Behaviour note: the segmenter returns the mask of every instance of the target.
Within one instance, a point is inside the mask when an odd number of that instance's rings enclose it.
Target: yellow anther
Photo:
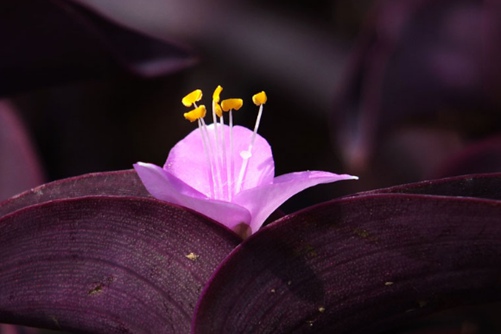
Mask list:
[[[206,113],[206,108],[204,105],[200,105],[200,106],[190,111],[191,112],[184,113],[184,117],[191,122],[193,122],[201,118],[205,117]]]
[[[218,117],[222,117],[223,113],[223,112],[220,105],[218,104],[220,103],[214,102],[214,111]]]
[[[221,102],[221,106],[223,111],[235,110],[239,110],[243,105],[243,100],[238,98],[229,98],[231,99],[226,99]]]
[[[215,103],[219,103],[220,101],[220,93],[221,93],[223,89],[222,86],[218,85],[214,91],[213,96],[213,100]]]
[[[262,105],[266,103],[267,99],[266,93],[263,91],[262,91],[258,93],[254,95],[253,94],[252,101],[253,101],[255,105],[260,106],[258,105]]]
[[[193,91],[185,96],[182,100],[182,104],[187,107],[191,107],[194,103],[200,101],[202,97],[202,91],[199,89],[197,89]]]

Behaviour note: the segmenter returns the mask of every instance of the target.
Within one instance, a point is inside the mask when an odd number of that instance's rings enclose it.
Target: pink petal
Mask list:
[[[195,189],[209,197],[213,197],[213,179],[217,181],[219,176],[211,177],[211,170],[204,147],[201,130],[197,129],[189,134],[172,148],[165,164],[164,169]],[[252,131],[244,127],[238,126],[233,126],[233,155],[230,150],[230,126],[224,126],[224,133],[225,145],[221,145],[222,133],[221,128],[218,124],[218,136],[220,144],[215,146],[215,128],[212,124],[207,127],[214,156],[217,152],[223,157],[223,146],[228,158],[228,164],[225,160],[213,159],[213,161],[220,161],[218,170],[223,184],[223,188],[232,183],[237,179],[243,160],[240,153],[247,150],[252,136]],[[242,189],[247,189],[272,182],[274,174],[274,165],[271,147],[263,137],[257,135],[252,152],[252,157],[249,161]],[[231,165],[229,157],[233,157],[233,180],[227,172],[227,164]]]
[[[232,203],[215,200],[210,199],[162,168],[153,164],[138,162],[134,167],[145,187],[151,195],[160,200],[183,206],[198,212],[218,222],[239,233],[239,228],[241,224],[249,224],[251,220],[250,213],[243,207]]]
[[[289,198],[307,188],[320,184],[333,182],[343,180],[358,179],[358,177],[345,174],[341,175],[320,171],[306,171],[286,174],[275,178],[272,184],[264,185],[243,191],[236,196],[233,202],[240,205],[248,210],[252,217],[250,228],[254,234],[262,225],[268,216]]]

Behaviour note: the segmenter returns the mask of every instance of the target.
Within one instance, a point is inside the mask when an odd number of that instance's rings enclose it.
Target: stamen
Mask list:
[[[220,93],[221,93],[223,89],[222,86],[218,85],[215,90],[213,94],[213,100],[214,102],[219,103],[220,101]]]
[[[213,101],[213,107],[215,112],[218,117],[222,118],[223,114],[223,112],[220,105],[217,102]]]
[[[204,105],[197,106],[196,102],[200,100],[202,96],[202,91],[198,89],[192,92],[185,96],[182,100],[183,105],[189,107],[193,106],[196,108],[184,114],[185,119],[191,122],[198,121],[198,127],[200,131],[201,135],[204,153],[206,160],[207,166],[209,166],[207,179],[211,181],[210,184],[210,196],[215,197],[214,185],[215,185],[213,166],[210,156],[208,144],[208,135],[206,125],[203,119],[206,114],[206,109]]]
[[[212,162],[210,158],[208,145],[206,135],[207,135],[207,131],[205,123],[202,118],[198,118],[198,125],[201,135],[203,146],[204,152],[206,159],[208,167],[209,165],[208,176],[208,180],[211,180],[210,185],[211,197],[215,197],[215,193],[214,186],[215,188],[214,171]]]
[[[221,99],[220,95],[224,88],[218,85],[212,94],[212,108],[213,112],[212,116],[214,121],[214,128],[216,139],[216,150],[219,160],[220,165],[219,173],[221,195],[224,196],[224,185],[222,184],[222,180],[221,169],[223,168],[226,161],[226,149],[224,143],[224,125],[223,112],[219,103]],[[221,142],[219,143],[217,132],[218,132],[218,127],[217,125],[216,114],[220,121],[221,137]],[[219,155],[217,148],[220,144],[223,155]],[[229,199],[230,195],[229,189],[226,198]],[[228,175],[226,175],[226,179],[228,184]]]
[[[206,114],[206,107],[203,105],[201,105],[188,112],[183,114],[185,118],[191,122],[204,118]]]
[[[202,96],[202,91],[199,89],[197,89],[193,91],[185,96],[182,100],[182,104],[187,107],[190,107],[197,102],[201,100]]]
[[[265,92],[263,91],[262,91],[258,93],[254,95],[253,95],[252,99],[254,104],[257,106],[259,106],[265,104],[267,101],[267,97]]]
[[[222,179],[221,170],[223,162],[223,158],[219,151],[220,142],[218,132],[219,132],[218,128],[219,128],[216,116],[217,116],[217,107],[218,103],[213,100],[212,105],[212,112],[214,131],[214,139],[215,143],[214,152],[214,158],[216,161],[216,174],[218,182],[219,195],[218,198],[224,198],[224,192],[222,183]],[[214,92],[213,97],[219,98],[219,92],[223,89],[219,89],[219,85]],[[222,111],[221,114],[222,116]],[[224,141],[223,144],[224,146]]]
[[[250,155],[254,144],[257,133],[260,123],[263,110],[263,105],[266,103],[267,99],[266,93],[262,90],[261,92],[254,95],[253,95],[252,99],[253,101],[259,108],[258,114],[255,125],[248,151]]]
[[[233,196],[242,190],[243,184],[249,161],[252,156],[252,152],[263,111],[263,106],[267,101],[266,93],[263,91],[256,94],[252,97],[253,102],[259,107],[257,118],[248,148],[239,153],[243,160],[238,176],[238,180],[234,182],[234,171],[233,122],[233,110],[239,110],[243,105],[243,99],[235,98],[226,99],[220,102],[220,95],[223,89],[219,84],[214,91],[212,105],[212,112],[214,132],[213,137],[209,132],[208,128],[204,120],[206,113],[206,109],[204,105],[197,106],[197,102],[201,100],[202,96],[202,91],[198,89],[188,94],[182,99],[182,103],[188,107],[194,107],[194,109],[184,114],[184,117],[191,122],[197,121],[200,131],[207,163],[209,167],[208,172],[208,179],[211,181],[210,188],[212,198],[231,201]],[[223,112],[229,112],[229,140],[230,156],[227,155],[225,141],[225,126],[224,121]],[[222,170],[226,169],[226,186],[222,181]]]
[[[263,91],[252,96],[253,103],[260,107],[259,108],[258,115],[256,121],[253,133],[247,151],[242,151],[240,154],[243,160],[239,175],[237,182],[237,186],[236,193],[240,192],[246,172],[248,164],[248,162],[252,155],[252,151],[259,126],[263,110],[263,105],[266,103],[267,99],[266,93]]]
[[[243,105],[243,100],[238,98],[232,98],[230,99],[226,99],[221,102],[221,106],[224,112],[229,112],[229,119],[230,153],[230,164],[227,163],[227,173],[230,181],[234,181],[234,162],[233,139],[233,121],[232,110],[239,110]],[[235,183],[228,181],[228,190],[231,197],[235,191],[234,189]]]
[[[214,147],[213,147],[207,126],[203,118],[206,116],[206,109],[204,105],[197,106],[196,102],[200,100],[202,96],[202,90],[197,89],[187,95],[182,99],[182,103],[186,106],[194,106],[194,109],[184,114],[184,117],[191,122],[198,120],[198,124],[202,139],[205,154],[208,165],[210,168],[208,178],[212,181],[210,189],[211,193],[211,197],[219,199],[224,199],[224,192],[221,178],[222,158],[219,153],[218,147],[219,145],[218,132],[218,128],[216,120],[216,112],[219,108],[219,112],[222,116],[222,112],[217,102],[213,102],[213,106],[212,110],[214,123],[214,134],[215,138]],[[220,92],[223,89],[219,87],[215,90]],[[215,94],[217,99],[219,94]]]
[[[233,114],[231,108],[229,111],[229,125],[230,155],[230,168],[229,166],[230,172],[228,175],[230,175],[230,180],[233,182],[229,182],[230,194],[233,194],[235,190],[234,187],[235,186],[234,179],[234,159],[233,138]]]
[[[219,117],[220,123],[221,135],[222,153],[221,162],[222,166],[221,166],[223,170],[226,169],[226,189],[227,191],[226,196],[226,200],[231,201],[232,196],[230,187],[231,181],[229,171],[229,165],[227,161],[228,158],[226,150],[225,139],[225,135],[224,118],[221,113],[220,119]]]
[[[243,105],[243,100],[238,98],[229,98],[231,99],[226,99],[221,102],[221,107],[223,111],[227,112],[230,110],[239,110]]]
[[[254,129],[249,147],[249,153],[251,153],[252,148],[254,144],[257,133],[260,123],[263,110],[263,105],[266,103],[267,99],[266,93],[263,91],[252,96],[253,103],[260,107],[259,108],[258,115],[256,121]]]

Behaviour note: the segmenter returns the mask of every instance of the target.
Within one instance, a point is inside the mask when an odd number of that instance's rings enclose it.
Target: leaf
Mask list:
[[[408,194],[379,194],[375,193],[336,200],[287,216],[263,229],[242,243],[223,263],[204,290],[196,310],[193,327],[195,333],[223,332],[254,333],[283,333],[312,331],[316,333],[374,333],[398,326],[414,318],[460,304],[492,301],[501,299],[501,220],[501,202],[492,200]]]
[[[0,203],[0,217],[19,209],[29,206],[58,199],[65,199],[82,197],[87,196],[116,196],[151,197],[142,184],[135,171],[131,169],[132,170],[92,173],[56,181],[39,186]]]
[[[43,183],[42,171],[38,159],[32,146],[29,138],[21,122],[16,115],[12,106],[6,102],[0,102],[0,155],[3,159],[0,159],[0,201],[27,189]]]
[[[56,0],[7,0],[0,3],[0,33],[2,44],[0,51],[0,95],[8,95],[29,89],[71,81],[115,75],[125,70],[142,77],[153,77],[167,74],[193,64],[195,59],[185,48],[141,34],[117,25],[72,2]]]
[[[475,142],[453,156],[445,162],[436,174],[439,176],[447,176],[480,173],[488,173],[501,171],[501,133],[496,136],[489,137],[481,141]]]
[[[227,229],[192,212],[150,198],[89,196],[81,198],[51,201],[19,210],[0,219],[0,322],[92,333],[188,333],[193,310],[201,289],[217,265],[238,244],[239,239]]]
[[[377,193],[397,193],[424,194],[444,196],[472,197],[490,199],[501,200],[501,173],[493,173],[489,174],[480,174],[466,175],[434,180],[430,180],[375,190],[354,195],[360,196]]]
[[[390,155],[394,152],[381,152],[380,142],[399,127],[405,128],[404,124],[431,124],[431,128],[454,129],[464,137],[476,137],[480,134],[499,132],[500,117],[497,111],[501,104],[498,93],[501,84],[500,67],[497,61],[501,53],[501,49],[498,37],[501,27],[498,23],[501,13],[498,6],[482,2],[454,1],[409,0],[401,2],[385,2],[375,7],[358,44],[345,83],[336,99],[336,114],[333,120],[340,149],[347,162],[359,168],[372,168],[368,160],[382,158],[375,155]],[[437,149],[441,143],[429,146],[430,150]]]

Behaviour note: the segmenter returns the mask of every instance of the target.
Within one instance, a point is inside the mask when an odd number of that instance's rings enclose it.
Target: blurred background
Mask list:
[[[195,127],[181,116],[186,110],[179,102],[185,94],[197,88],[203,89],[207,104],[217,84],[224,86],[223,98],[242,97],[245,106],[234,115],[236,124],[252,127],[257,114],[250,96],[264,89],[268,96],[259,133],[270,142],[274,153],[277,174],[310,169],[360,175],[360,181],[318,186],[297,195],[284,205],[284,211],[289,212],[346,194],[404,183],[462,174],[501,171],[501,5],[499,0],[439,0],[279,1],[105,0],[4,0],[0,5],[0,97],[0,198],[4,199],[41,183],[91,172],[130,169],[135,162],[144,161],[162,165],[171,147]],[[464,326],[464,317],[452,318],[442,333],[492,333],[491,318],[480,312],[482,320],[475,316]]]

